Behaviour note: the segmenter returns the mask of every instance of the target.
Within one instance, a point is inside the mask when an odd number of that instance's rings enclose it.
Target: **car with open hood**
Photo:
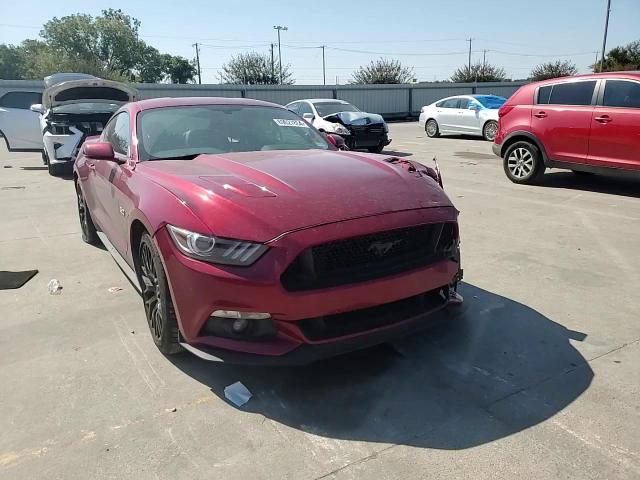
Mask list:
[[[285,107],[296,113],[308,121],[321,132],[331,133],[343,137],[346,144],[350,149],[366,149],[373,153],[380,153],[386,145],[392,143],[388,135],[389,131],[388,126],[381,115],[363,112],[353,105],[343,100],[335,99],[306,99],[289,103]]]
[[[461,300],[456,291],[461,275],[457,211],[445,193],[438,170],[398,157],[340,150],[312,126],[282,106],[256,100],[225,98],[159,98],[129,103],[120,108],[99,135],[86,140],[73,167],[82,237],[88,244],[102,242],[141,294],[152,338],[161,351],[168,355],[185,349],[207,360],[260,363],[302,363],[379,343],[424,327],[433,313]]]
[[[44,78],[45,89],[42,95],[42,103],[32,105],[31,110],[40,114],[40,123],[43,145],[43,160],[52,175],[57,175],[66,170],[70,173],[70,166],[84,140],[88,137],[100,134],[113,113],[125,103],[137,100],[138,96],[137,90],[122,83],[98,78],[90,75],[77,73],[60,73]]]

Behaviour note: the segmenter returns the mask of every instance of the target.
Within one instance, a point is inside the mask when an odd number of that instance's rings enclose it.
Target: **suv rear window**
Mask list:
[[[623,80],[607,80],[604,93],[603,101],[603,105],[613,107],[640,108],[640,83]]]
[[[585,81],[562,83],[540,87],[538,93],[538,104],[574,105],[591,105],[593,93],[596,83],[595,79],[592,81]]]
[[[0,98],[0,107],[9,108],[24,109],[29,110],[32,104],[40,104],[42,101],[42,94],[38,92],[9,92]]]

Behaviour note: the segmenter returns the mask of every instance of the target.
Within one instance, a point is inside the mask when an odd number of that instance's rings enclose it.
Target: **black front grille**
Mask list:
[[[383,277],[425,266],[444,259],[452,255],[457,235],[457,227],[455,223],[437,223],[396,229],[332,242],[312,247],[302,252],[283,274],[280,280],[287,291],[299,291],[330,287],[364,281]]]
[[[332,315],[302,320],[297,323],[305,337],[312,341],[320,341],[364,332],[378,328],[390,326],[431,311],[446,304],[448,292],[448,285],[422,294],[397,301],[373,307]]]

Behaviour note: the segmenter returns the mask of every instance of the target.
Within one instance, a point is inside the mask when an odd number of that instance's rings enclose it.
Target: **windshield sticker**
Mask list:
[[[309,128],[309,126],[305,121],[301,120],[297,120],[281,119],[276,118],[272,120],[278,125],[284,127],[294,127]]]

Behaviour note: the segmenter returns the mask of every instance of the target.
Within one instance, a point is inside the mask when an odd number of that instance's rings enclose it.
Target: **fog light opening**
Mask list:
[[[243,333],[248,327],[249,325],[249,321],[245,318],[241,318],[233,321],[232,325],[232,329],[234,333],[239,334]]]

